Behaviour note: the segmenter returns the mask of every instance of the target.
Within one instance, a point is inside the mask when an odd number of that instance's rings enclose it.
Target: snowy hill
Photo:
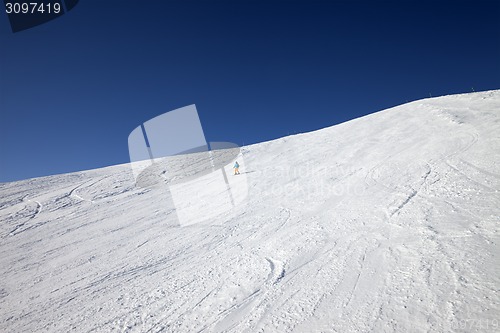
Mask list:
[[[226,169],[229,179],[245,180],[249,193],[239,204],[209,220],[191,225],[176,225],[175,211],[167,184],[137,188],[129,164],[101,169],[0,184],[0,332],[352,332],[491,332],[500,330],[500,235],[500,90],[419,100],[312,133],[300,134],[242,148],[242,175],[234,176]],[[214,200],[226,194],[218,191],[211,194]]]

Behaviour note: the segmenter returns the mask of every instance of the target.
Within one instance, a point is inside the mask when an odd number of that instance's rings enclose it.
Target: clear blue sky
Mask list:
[[[12,33],[5,13],[0,13],[0,182],[88,169],[129,162],[127,140],[130,132],[143,122],[167,111],[196,103],[207,140],[249,144],[326,127],[409,101],[432,96],[500,88],[500,1],[248,1],[82,0],[72,11],[50,22],[22,32]]]

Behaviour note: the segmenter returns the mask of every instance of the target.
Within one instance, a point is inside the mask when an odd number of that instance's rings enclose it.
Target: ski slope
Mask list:
[[[0,184],[0,332],[500,332],[500,90],[419,100],[314,132],[295,135],[242,148],[240,158],[244,160],[239,177],[231,175],[231,164],[226,170],[229,177],[247,182],[248,194],[240,204],[204,222],[179,226],[166,178],[154,186],[137,187],[129,164],[106,168]],[[225,194],[213,191],[214,200]]]

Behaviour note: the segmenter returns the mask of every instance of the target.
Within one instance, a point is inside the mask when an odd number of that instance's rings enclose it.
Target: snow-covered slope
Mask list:
[[[499,332],[500,310],[499,220],[500,210],[500,90],[420,100],[325,129],[245,147],[241,150],[245,163],[240,176],[248,185],[248,196],[239,205],[211,220],[186,226],[177,225],[167,184],[137,188],[128,165],[0,184],[0,332],[224,332]],[[215,192],[214,199],[225,193]]]

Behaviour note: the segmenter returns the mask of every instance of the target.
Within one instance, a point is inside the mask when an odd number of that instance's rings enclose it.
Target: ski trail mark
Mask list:
[[[72,197],[77,199],[81,201],[85,201],[87,202],[94,203],[95,201],[91,199],[86,199],[80,196],[77,192],[78,189],[87,184],[91,183],[85,187],[90,187],[112,176],[110,175],[101,178],[95,181],[91,180],[82,183],[72,189],[68,194],[69,197]]]
[[[21,200],[27,203],[21,212],[23,211],[27,211],[27,214],[20,216],[20,219],[25,219],[25,220],[17,224],[12,230],[2,237],[3,238],[7,236],[14,236],[33,227],[31,226],[27,226],[28,223],[33,220],[42,212],[43,206],[39,201],[35,200],[27,199],[28,195],[25,195]],[[30,206],[34,203],[36,206],[31,214],[30,210]]]
[[[270,258],[265,258],[268,263],[269,263],[270,267],[270,272],[266,281],[266,283],[269,283],[273,285],[278,283],[283,279],[285,275],[285,271],[283,263]]]
[[[291,213],[290,209],[289,209],[285,207],[281,207],[281,212],[286,212],[287,216],[284,221],[276,228],[276,232],[280,230],[282,228],[290,221],[291,217]]]
[[[363,268],[366,256],[366,253],[364,253],[360,261],[360,268],[355,280],[354,285],[351,292],[348,297],[346,304],[345,302],[345,307],[349,306],[356,291],[359,281]]]
[[[395,210],[390,214],[390,217],[394,216],[396,214],[402,210],[417,194],[418,193],[416,190],[412,190],[412,192],[405,198],[401,204],[397,206]]]

